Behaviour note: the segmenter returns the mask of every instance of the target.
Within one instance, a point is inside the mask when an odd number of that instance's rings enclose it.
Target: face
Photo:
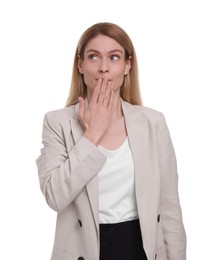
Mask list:
[[[84,58],[82,59],[79,58],[78,65],[79,72],[83,75],[85,83],[88,89],[88,94],[92,93],[98,80],[101,79],[106,79],[110,82],[112,90],[118,93],[122,85],[124,78],[124,76],[128,74],[131,67],[130,59],[125,60],[125,51],[123,47],[119,43],[113,39],[107,36],[102,35],[98,35],[88,43],[85,49],[84,54]]]

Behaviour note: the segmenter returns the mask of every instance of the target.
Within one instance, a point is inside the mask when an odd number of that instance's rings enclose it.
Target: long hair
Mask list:
[[[122,99],[132,104],[138,105],[142,104],[140,93],[138,75],[138,68],[137,59],[134,47],[130,38],[126,32],[122,28],[117,25],[112,23],[105,22],[95,24],[88,28],[81,36],[77,46],[74,59],[72,76],[70,90],[66,103],[66,107],[78,103],[78,97],[81,96],[84,98],[87,96],[87,88],[84,81],[83,76],[79,71],[77,66],[78,62],[78,57],[84,60],[84,53],[86,46],[90,40],[94,38],[99,35],[104,35],[114,39],[124,48],[125,52],[125,60],[131,59],[131,68],[128,74],[124,76],[124,80],[120,90],[120,95]]]

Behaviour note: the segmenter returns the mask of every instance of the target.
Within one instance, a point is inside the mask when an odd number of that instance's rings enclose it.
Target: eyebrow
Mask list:
[[[123,54],[123,51],[119,49],[115,49],[108,52],[110,55],[110,53],[119,52],[122,54]],[[86,51],[88,52],[86,53],[93,52],[100,54],[100,51],[93,49],[90,49]]]

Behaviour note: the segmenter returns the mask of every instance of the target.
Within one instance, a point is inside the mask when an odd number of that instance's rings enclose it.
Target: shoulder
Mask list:
[[[163,113],[159,111],[152,108],[140,105],[133,105],[127,102],[123,101],[123,110],[125,110],[126,114],[130,116],[135,116],[139,117],[143,116],[147,118],[147,120],[151,122],[152,123],[156,123],[165,120]]]
[[[44,125],[49,127],[52,129],[56,129],[69,128],[70,122],[72,119],[76,117],[75,112],[75,106],[77,105],[74,105],[60,109],[50,111],[46,112],[44,116],[43,123]]]
[[[46,118],[50,120],[51,119],[53,119],[59,122],[61,122],[69,120],[75,117],[75,105],[74,105],[60,109],[50,111],[46,112],[45,117]]]

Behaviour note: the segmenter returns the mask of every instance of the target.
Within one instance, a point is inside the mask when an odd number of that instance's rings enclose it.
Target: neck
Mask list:
[[[121,99],[120,94],[119,92],[115,92],[114,95],[114,100],[113,109],[112,118],[114,119],[119,117],[123,115],[121,103]]]

